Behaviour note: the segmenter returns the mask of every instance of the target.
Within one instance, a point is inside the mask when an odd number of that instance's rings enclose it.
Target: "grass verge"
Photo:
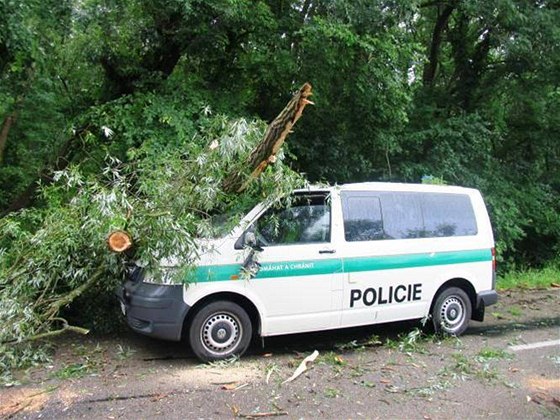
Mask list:
[[[497,290],[503,290],[518,288],[530,289],[556,287],[560,286],[560,262],[555,263],[540,269],[529,269],[509,272],[508,274],[498,276],[497,283]]]

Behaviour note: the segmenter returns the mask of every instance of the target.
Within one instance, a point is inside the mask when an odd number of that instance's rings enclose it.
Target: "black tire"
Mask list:
[[[472,306],[471,301],[467,294],[462,289],[455,287],[450,287],[442,291],[438,296],[433,306],[432,313],[433,323],[435,332],[445,335],[459,336],[467,329],[472,312]]]
[[[229,301],[215,301],[201,308],[193,317],[189,327],[189,342],[192,350],[199,359],[206,362],[226,359],[235,356],[240,356],[248,349],[252,335],[252,324],[247,312],[237,304]]]

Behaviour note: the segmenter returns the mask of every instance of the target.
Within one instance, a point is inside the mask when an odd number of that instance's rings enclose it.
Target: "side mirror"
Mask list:
[[[259,244],[259,242],[254,231],[247,231],[244,236],[243,241],[243,243],[244,247],[248,247],[254,250],[259,252],[263,251],[263,249]]]
[[[255,233],[252,231],[247,231],[245,234],[244,240],[244,244],[246,247],[250,247],[253,248],[257,246],[257,241]]]

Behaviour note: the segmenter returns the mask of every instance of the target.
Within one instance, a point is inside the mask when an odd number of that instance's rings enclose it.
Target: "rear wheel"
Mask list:
[[[227,359],[232,356],[241,356],[247,349],[250,343],[252,334],[252,327],[250,319],[245,310],[237,304],[229,301],[217,301],[208,304],[200,309],[193,318],[189,330],[189,340],[191,348],[197,357],[204,361],[211,361]]]
[[[432,315],[435,332],[447,335],[452,335],[457,336],[463,333],[467,329],[470,318],[471,320],[472,307],[471,302],[468,296],[462,289],[455,287],[451,287],[442,291],[438,296],[432,310]]]

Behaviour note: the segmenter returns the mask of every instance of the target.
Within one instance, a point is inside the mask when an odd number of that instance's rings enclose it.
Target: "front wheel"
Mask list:
[[[437,333],[441,333],[447,335],[459,336],[467,329],[470,318],[471,318],[472,308],[471,302],[468,296],[462,289],[455,287],[451,287],[442,291],[438,296],[432,310],[432,316],[434,324],[434,328]]]
[[[213,361],[226,359],[232,356],[241,356],[247,349],[251,341],[252,331],[251,321],[245,310],[235,303],[228,301],[215,301],[201,308],[194,316],[190,325],[189,334],[189,340],[191,348],[197,357],[204,361]]]

